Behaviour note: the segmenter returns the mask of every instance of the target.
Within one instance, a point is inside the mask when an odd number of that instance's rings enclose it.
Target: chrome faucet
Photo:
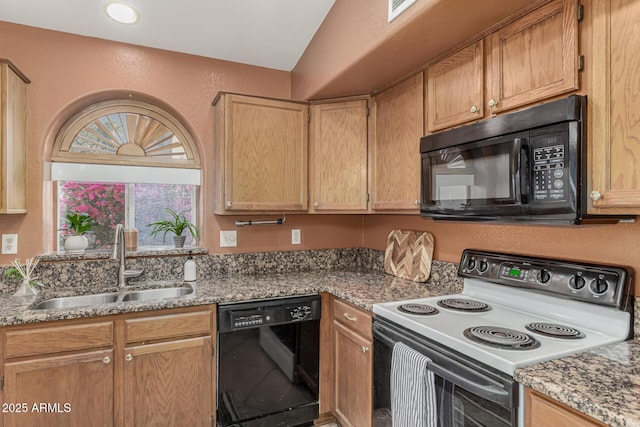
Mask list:
[[[119,260],[118,277],[118,287],[123,287],[127,285],[127,279],[140,276],[144,271],[144,269],[138,270],[126,270],[126,250],[124,236],[124,228],[122,224],[117,224],[115,228],[113,248],[110,260]]]

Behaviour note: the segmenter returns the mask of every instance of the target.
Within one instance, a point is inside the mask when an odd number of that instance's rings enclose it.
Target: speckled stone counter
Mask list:
[[[630,341],[602,347],[575,355],[545,362],[516,370],[515,378],[518,382],[608,425],[618,427],[640,426],[640,340],[635,339]]]
[[[34,297],[16,297],[6,294],[0,296],[0,326],[115,314],[208,304],[328,292],[370,311],[374,303],[425,297],[461,292],[462,282],[455,274],[455,264],[442,263],[439,268],[435,265],[431,278],[427,283],[418,283],[393,277],[382,272],[365,269],[339,270],[321,270],[306,272],[224,276],[200,280],[193,283],[194,292],[186,296],[160,300],[131,302],[65,309],[31,310],[33,304],[54,297],[79,294],[78,289],[65,290],[61,289],[46,289]],[[133,284],[125,290],[133,290],[148,287],[171,286],[184,285],[184,282],[172,281]],[[100,292],[118,291],[114,288],[101,288]]]

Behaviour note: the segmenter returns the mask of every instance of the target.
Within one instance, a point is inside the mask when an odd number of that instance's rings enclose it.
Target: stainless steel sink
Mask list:
[[[113,303],[140,301],[152,300],[184,296],[193,293],[193,288],[186,286],[180,287],[173,287],[121,292],[76,296],[52,298],[41,302],[31,308],[36,310],[47,309],[53,309],[72,308],[96,305],[115,304]]]

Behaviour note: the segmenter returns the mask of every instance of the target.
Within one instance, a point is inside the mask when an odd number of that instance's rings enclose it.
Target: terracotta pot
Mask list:
[[[77,236],[79,235],[74,235],[66,237],[64,245],[66,251],[74,253],[82,253],[88,246],[88,242],[87,238],[83,235]]]

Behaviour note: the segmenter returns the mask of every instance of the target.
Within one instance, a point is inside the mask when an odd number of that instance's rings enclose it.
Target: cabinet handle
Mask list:
[[[497,105],[497,102],[493,98],[488,101],[488,103],[489,107],[493,107]]]
[[[227,201],[226,203],[226,207],[229,208],[233,207],[232,206],[232,202],[231,201]]]
[[[361,346],[361,351],[364,355],[369,349],[369,348],[365,346]]]
[[[344,315],[344,316],[347,320],[355,322],[358,319],[354,316],[352,316],[345,312]]]
[[[109,356],[106,356],[103,358],[103,362],[105,365],[110,363],[111,360]]]
[[[314,208],[318,208],[319,204],[316,200],[313,204],[313,206]]]
[[[479,110],[477,106],[476,105],[472,105],[470,109],[470,112],[473,113],[477,113]]]
[[[130,362],[128,361],[132,361],[133,357],[131,354],[127,354],[125,357],[125,361]]]
[[[602,197],[601,193],[598,191],[595,190],[590,193],[590,197],[593,201],[597,201],[601,199]]]

